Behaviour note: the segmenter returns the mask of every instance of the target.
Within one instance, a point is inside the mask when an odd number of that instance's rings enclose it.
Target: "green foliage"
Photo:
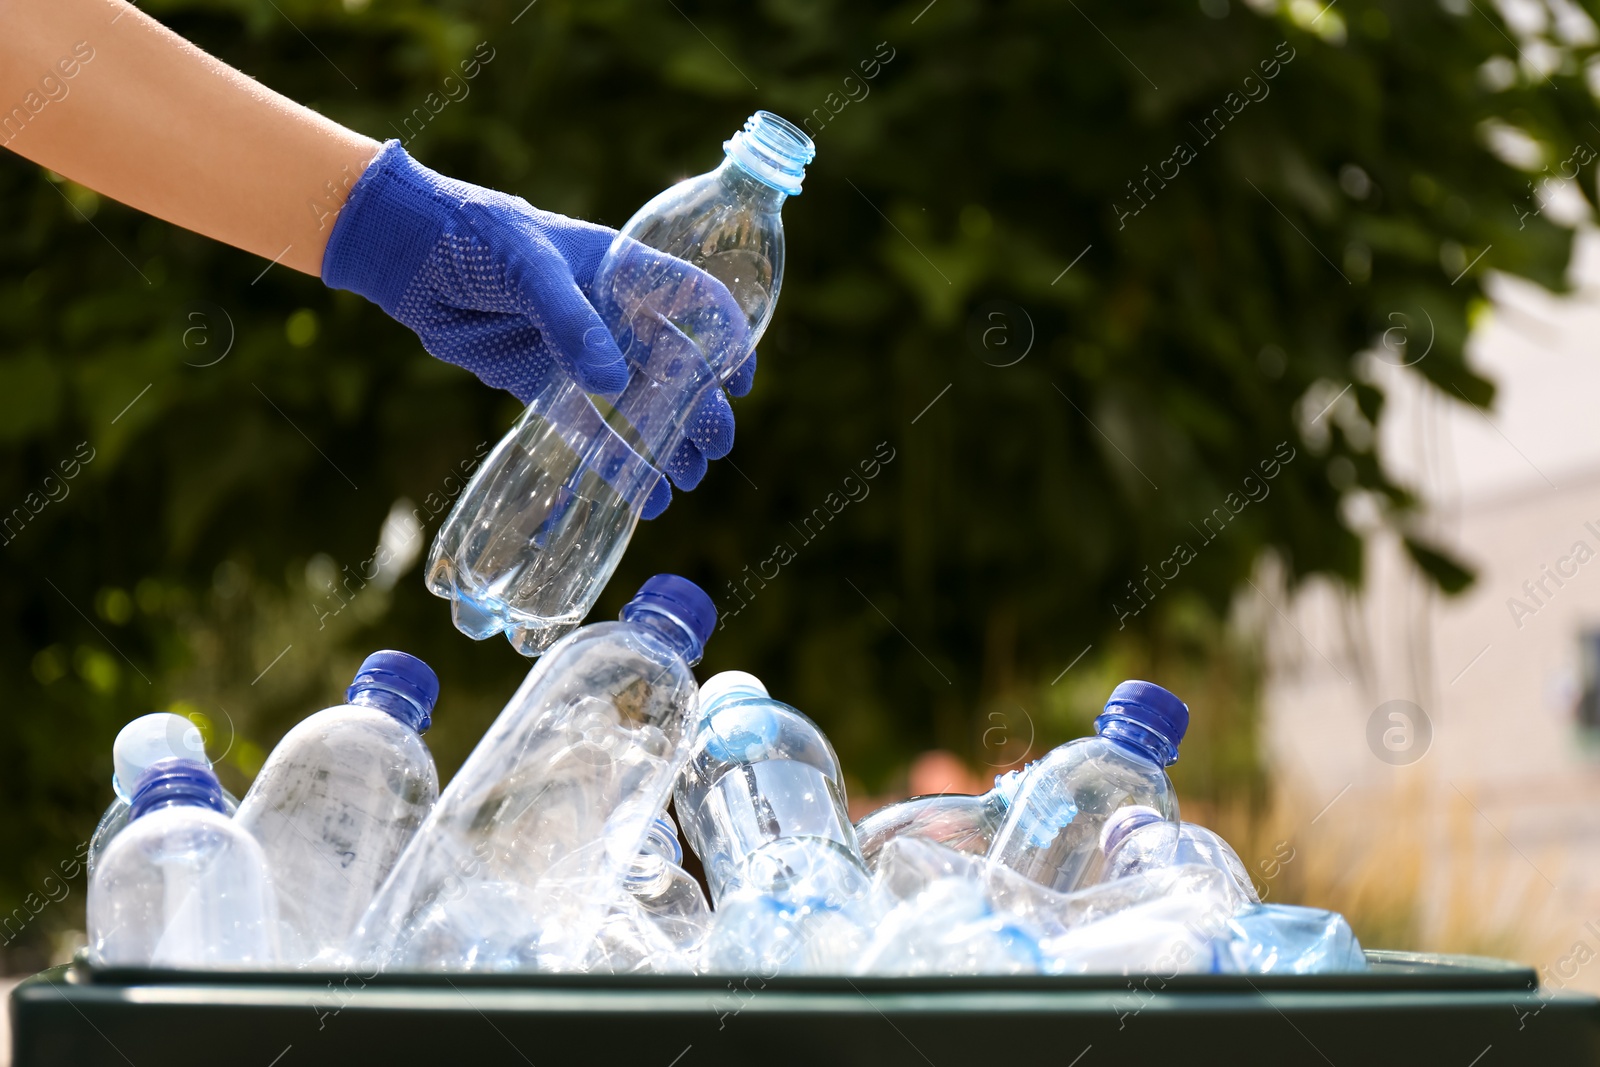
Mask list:
[[[825,725],[855,778],[874,785],[933,743],[980,758],[995,707],[1039,709],[1034,753],[1081,728],[1120,670],[1219,671],[1195,715],[1234,725],[1180,763],[1190,788],[1213,792],[1255,776],[1252,684],[1216,632],[1234,591],[1264,549],[1277,552],[1290,574],[1361,578],[1361,542],[1341,520],[1341,500],[1363,492],[1403,531],[1415,502],[1372,451],[1384,401],[1357,358],[1403,320],[1422,375],[1447,394],[1487,406],[1493,388],[1463,361],[1469,309],[1489,268],[1560,286],[1571,234],[1527,209],[1529,177],[1485,149],[1486,120],[1525,130],[1552,165],[1595,137],[1579,54],[1494,92],[1479,68],[1520,58],[1485,5],[1359,2],[1207,17],[1195,5],[910,2],[886,7],[819,0],[654,5],[610,0],[424,4],[417,0],[154,0],[152,14],[267,84],[458,177],[517,192],[542,207],[618,225],[654,191],[717,162],[717,145],[757,106],[809,123],[819,147],[804,193],[785,209],[791,251],[785,291],[732,457],[639,534],[599,613],[607,615],[646,574],[674,570],[706,584],[726,614],[704,669],[749,668]],[[445,689],[432,740],[446,774],[457,766],[528,666],[504,644],[460,638],[412,569],[389,591],[367,582],[337,614],[327,588],[369,558],[390,505],[407,497],[434,531],[461,464],[506,430],[516,405],[423,353],[412,335],[357,298],[155,221],[10,156],[0,162],[0,514],[25,509],[0,556],[0,670],[11,684],[0,787],[12,813],[0,826],[0,914],[18,905],[86,837],[107,797],[110,740],[128,717],[173,705],[206,717],[234,789],[291,722],[334,699],[366,650],[402,646],[437,666]],[[1412,556],[1447,589],[1465,584],[1462,565],[1413,539]],[[482,41],[494,51],[463,97],[445,83]],[[76,920],[65,904],[34,919],[17,945]],[[1088,646],[1069,683],[1050,684]],[[796,555],[772,577],[778,544]]]

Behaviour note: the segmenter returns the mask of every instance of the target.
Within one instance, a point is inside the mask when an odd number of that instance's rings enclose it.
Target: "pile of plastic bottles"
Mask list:
[[[314,713],[282,738],[240,803],[222,791],[193,725],[174,714],[147,715],[125,726],[114,745],[114,800],[92,842],[88,915],[91,960],[103,966],[424,971],[928,975],[1329,971],[1365,968],[1359,944],[1336,913],[1261,903],[1240,859],[1214,832],[1181,821],[1166,767],[1176,759],[1190,713],[1178,697],[1146,681],[1119,684],[1088,737],[1061,746],[1027,768],[1002,775],[987,795],[913,797],[850,824],[840,764],[817,724],[744,672],[721,672],[699,687],[692,672],[716,623],[711,599],[688,580],[664,574],[647,581],[615,621],[574,630],[545,654],[442,794],[424,734],[439,692],[433,671],[405,652],[379,651],[362,664],[342,705]],[[704,874],[704,887],[686,871],[669,800]]]
[[[632,367],[626,389],[600,405],[564,376],[554,376],[475,475],[433,544],[427,585],[450,602],[457,627],[479,639],[502,631],[522,654],[542,657],[444,792],[424,740],[440,686],[426,663],[399,651],[376,652],[361,666],[342,705],[311,714],[276,746],[241,802],[222,790],[192,724],[171,714],[132,721],[114,743],[114,801],[91,842],[88,923],[90,959],[104,966],[422,971],[950,975],[1096,972],[1303,972],[1365,968],[1363,955],[1344,919],[1327,911],[1262,904],[1236,854],[1214,833],[1181,821],[1167,772],[1188,726],[1188,707],[1150,682],[1125,682],[1112,693],[1093,736],[1062,746],[981,796],[918,797],[850,823],[839,762],[822,731],[747,673],[722,672],[699,688],[692,672],[717,621],[710,597],[688,580],[664,574],[647,581],[616,621],[576,629],[613,572],[641,515],[663,505],[662,466],[684,455],[687,429],[753,369],[754,348],[772,316],[785,266],[781,205],[798,192],[815,147],[798,127],[760,111],[725,143],[723,163],[654,197],[624,227],[595,273],[594,303]],[[704,886],[687,872],[670,804],[704,873]]]

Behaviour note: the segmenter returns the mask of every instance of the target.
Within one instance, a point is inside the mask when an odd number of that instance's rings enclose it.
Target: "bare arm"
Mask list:
[[[334,219],[350,188],[376,153],[380,145],[276,93],[208,55],[122,0],[7,0],[0,9],[0,145],[85,186],[155,216],[316,276]]]

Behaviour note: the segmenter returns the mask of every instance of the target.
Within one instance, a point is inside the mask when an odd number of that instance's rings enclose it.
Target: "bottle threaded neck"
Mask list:
[[[1127,716],[1112,714],[1103,714],[1094,721],[1097,734],[1145,757],[1164,767],[1176,762],[1178,755],[1177,745],[1151,726]]]
[[[186,759],[173,758],[156,761],[143,774],[134,790],[130,805],[130,820],[137,819],[154,809],[171,806],[203,806],[224,815],[227,811],[220,784],[209,765]]]
[[[773,113],[762,110],[751,116],[740,130],[724,143],[725,152],[735,163],[766,184],[788,195],[799,195],[805,174],[805,166],[815,158],[815,147],[810,137],[793,124]]]

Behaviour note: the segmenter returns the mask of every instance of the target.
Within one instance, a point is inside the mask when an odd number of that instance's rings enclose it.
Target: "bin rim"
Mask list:
[[[36,979],[97,987],[171,986],[209,988],[268,987],[324,989],[358,983],[363,988],[454,988],[588,991],[724,991],[730,987],[820,993],[913,993],[917,994],[1125,992],[1129,988],[1160,988],[1163,992],[1340,991],[1367,993],[1387,991],[1538,991],[1538,972],[1529,965],[1489,957],[1368,949],[1369,971],[1331,974],[1193,974],[1165,975],[1121,974],[928,977],[755,975],[717,974],[684,975],[547,973],[485,974],[478,973],[252,970],[189,970],[95,967],[81,954],[72,963],[40,972]]]

